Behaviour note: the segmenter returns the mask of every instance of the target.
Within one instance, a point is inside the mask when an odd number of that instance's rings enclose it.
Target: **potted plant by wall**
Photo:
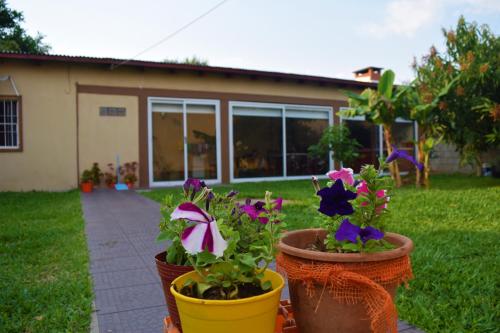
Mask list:
[[[268,265],[273,261],[282,225],[280,218],[281,199],[271,201],[271,193],[267,192],[265,201],[252,204],[248,201],[245,205],[227,203],[227,195],[221,197],[205,187],[200,194],[200,201],[184,202],[175,208],[171,215],[172,223],[179,223],[184,229],[177,235],[194,271],[182,275],[173,281],[170,291],[175,297],[183,332],[188,333],[204,332],[209,333],[249,332],[270,333],[274,332],[275,322],[284,281],[280,275],[268,269]],[[204,209],[200,208],[200,204],[204,204]]]
[[[133,188],[135,183],[138,179],[136,174],[137,172],[138,163],[134,161],[135,162],[130,162],[124,163],[123,171],[124,175],[123,180],[127,185],[129,189]]]
[[[413,278],[409,257],[414,245],[409,238],[393,233],[385,232],[384,222],[389,212],[388,207],[393,181],[383,175],[389,163],[398,158],[406,158],[416,164],[413,158],[402,151],[395,149],[386,161],[380,159],[378,170],[372,165],[364,165],[356,180],[351,169],[346,168],[328,173],[330,180],[326,187],[320,188],[317,178],[312,178],[317,195],[320,199],[319,209],[322,228],[299,230],[285,233],[280,241],[279,248],[281,252],[277,259],[278,266],[288,278],[292,304],[298,328],[301,333],[349,332],[354,333],[374,332],[378,333],[397,332],[397,315],[394,300],[397,287]]]
[[[108,166],[108,170],[103,174],[105,183],[108,188],[113,189],[115,186],[117,179],[116,172],[114,167],[112,163],[108,163],[107,166]]]
[[[92,192],[93,187],[93,183],[92,182],[93,176],[91,170],[90,170],[87,169],[82,172],[80,183],[81,189],[82,192],[87,193],[88,193]]]
[[[94,187],[96,187],[100,185],[101,181],[102,173],[98,163],[96,162],[94,162],[90,171],[92,175],[92,183]]]

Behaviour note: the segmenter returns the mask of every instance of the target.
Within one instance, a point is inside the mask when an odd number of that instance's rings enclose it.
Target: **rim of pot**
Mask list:
[[[292,231],[284,233],[279,242],[278,246],[281,252],[293,256],[301,258],[327,262],[365,262],[389,260],[401,257],[410,253],[414,247],[413,241],[407,237],[396,233],[386,232],[384,239],[392,244],[397,245],[398,246],[394,249],[372,253],[335,253],[316,251],[298,248],[287,244],[288,239],[298,234],[314,232],[317,234],[326,232],[324,229],[319,228],[315,229],[304,229]]]

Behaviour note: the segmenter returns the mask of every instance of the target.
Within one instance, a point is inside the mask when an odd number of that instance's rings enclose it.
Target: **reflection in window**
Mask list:
[[[233,120],[234,178],[268,177],[279,176],[283,176],[282,126],[282,118],[273,116],[256,116],[234,115]]]
[[[377,165],[377,161],[379,157],[379,126],[364,121],[344,119],[343,122],[349,128],[352,138],[356,139],[360,143],[361,147],[359,150],[359,157],[349,166],[343,166],[346,167],[351,167],[355,173],[359,173],[362,166],[366,164],[372,164]]]
[[[329,159],[328,155],[323,159],[312,158],[308,156],[308,147],[318,143],[321,137],[323,130],[328,127],[328,119],[314,119],[286,118],[286,142],[287,156],[286,163],[288,176],[324,174],[328,171],[329,165]]]
[[[215,107],[212,105],[191,105],[187,104],[187,122],[188,164],[188,177],[204,179],[217,179],[217,157],[216,134],[216,128]]]

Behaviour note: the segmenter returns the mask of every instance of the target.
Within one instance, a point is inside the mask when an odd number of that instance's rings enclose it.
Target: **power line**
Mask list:
[[[112,65],[111,68],[112,70],[129,62],[132,61],[141,55],[149,51],[154,48],[170,39],[190,26],[203,18],[209,14],[229,0],[222,0],[214,6],[207,11],[192,20],[179,28],[175,31],[171,33],[159,41],[140,52],[131,58],[123,61],[115,65]]]

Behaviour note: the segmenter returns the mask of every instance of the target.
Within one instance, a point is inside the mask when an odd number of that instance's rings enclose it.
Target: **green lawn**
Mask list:
[[[398,308],[400,317],[423,329],[427,332],[499,332],[500,314],[500,259],[500,180],[496,179],[464,176],[434,176],[432,180],[432,190],[416,190],[413,186],[407,186],[397,190],[390,202],[392,213],[388,226],[389,230],[409,236],[415,242],[415,251],[411,254],[415,277],[407,290],[402,289],[398,299]],[[240,191],[240,197],[262,198],[265,189],[294,202],[283,207],[289,229],[307,228],[316,226],[314,220],[316,204],[309,181],[287,181],[285,182],[271,182],[249,183],[216,187],[221,190],[234,188]],[[146,196],[160,202],[166,193],[177,193],[179,189],[165,189],[142,193]]]
[[[92,296],[88,266],[88,256],[79,195],[78,191],[62,193],[0,193],[0,332],[89,332]]]

